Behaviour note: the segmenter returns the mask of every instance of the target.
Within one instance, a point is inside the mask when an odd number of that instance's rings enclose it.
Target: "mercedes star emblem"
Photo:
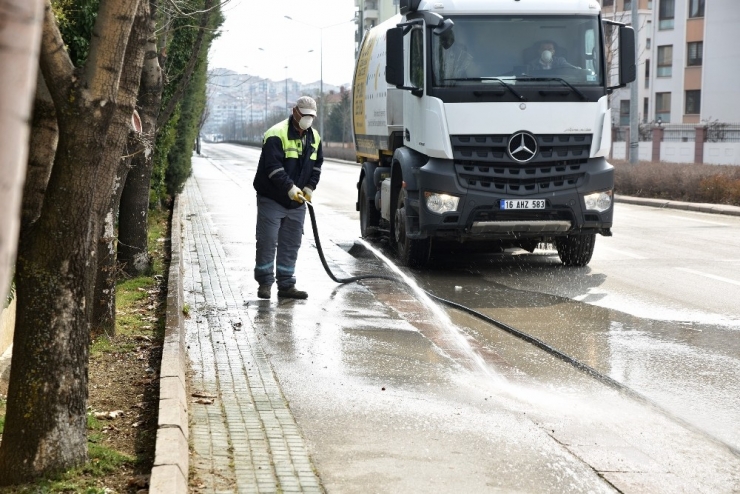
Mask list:
[[[508,152],[512,159],[520,163],[524,163],[533,159],[536,155],[538,150],[538,146],[536,138],[530,132],[516,132],[510,139],[507,146]]]

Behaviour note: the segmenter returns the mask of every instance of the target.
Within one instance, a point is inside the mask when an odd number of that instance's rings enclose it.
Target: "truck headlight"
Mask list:
[[[587,210],[594,210],[600,212],[606,211],[611,206],[612,202],[612,192],[611,190],[605,191],[588,194],[584,196],[585,206]]]
[[[446,194],[431,192],[425,192],[424,195],[427,209],[434,213],[440,214],[452,211],[456,211],[459,203],[459,197]]]

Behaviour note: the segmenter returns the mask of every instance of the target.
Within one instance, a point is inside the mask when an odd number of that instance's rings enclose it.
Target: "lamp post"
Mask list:
[[[319,30],[320,34],[320,88],[319,111],[319,132],[323,139],[324,137],[324,103],[323,80],[323,30],[327,28],[338,26],[350,22],[355,22],[355,18],[338,23],[325,26],[318,26],[301,21],[296,20],[289,16],[283,16],[287,19]]]
[[[286,72],[285,79],[285,105],[286,115],[288,112],[288,67],[286,64],[285,69],[285,74]]]

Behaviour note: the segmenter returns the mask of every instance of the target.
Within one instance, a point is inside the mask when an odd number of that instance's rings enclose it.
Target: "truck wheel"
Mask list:
[[[593,252],[595,244],[595,234],[586,234],[582,235],[572,235],[556,238],[555,244],[560,258],[563,264],[567,266],[585,266],[590,262]]]
[[[394,225],[395,237],[397,248],[397,254],[402,264],[412,268],[425,266],[429,261],[431,249],[431,244],[430,239],[409,239],[406,234],[406,224],[407,216],[406,212],[407,202],[407,194],[405,189],[401,189],[398,196],[397,207],[394,218]]]
[[[368,190],[368,177],[366,176],[361,180],[359,201],[360,215],[361,236],[365,238],[374,237],[377,233],[377,227],[379,226],[380,214],[376,207],[373,199],[369,197]]]

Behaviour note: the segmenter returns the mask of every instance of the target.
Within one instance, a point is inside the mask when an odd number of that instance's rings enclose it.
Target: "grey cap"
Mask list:
[[[296,103],[296,107],[302,115],[311,115],[316,116],[317,112],[317,106],[316,101],[312,98],[308,96],[302,96],[297,99]]]

